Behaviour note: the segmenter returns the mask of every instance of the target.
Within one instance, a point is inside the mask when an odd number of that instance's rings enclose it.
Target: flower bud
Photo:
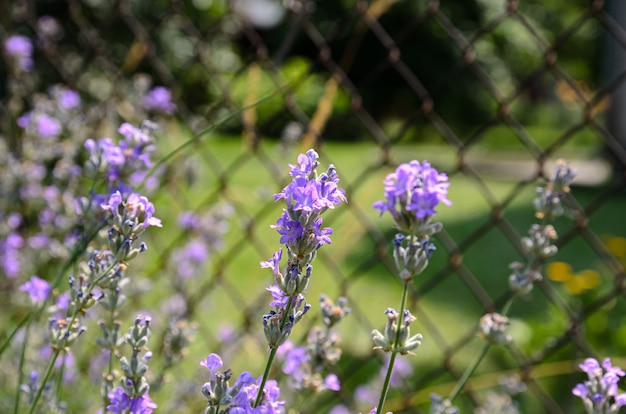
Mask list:
[[[491,343],[495,345],[507,343],[513,339],[506,333],[506,331],[510,324],[509,319],[505,316],[495,313],[489,313],[481,317],[479,325],[479,334]]]

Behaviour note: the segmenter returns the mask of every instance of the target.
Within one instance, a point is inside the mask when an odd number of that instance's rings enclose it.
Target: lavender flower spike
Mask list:
[[[582,399],[587,414],[594,414],[617,413],[622,406],[626,405],[626,393],[618,394],[618,389],[617,384],[621,377],[625,376],[626,374],[621,368],[612,366],[610,359],[607,358],[602,362],[602,367],[597,360],[593,358],[588,358],[579,366],[588,376],[588,380],[583,383],[577,384],[572,393]]]
[[[290,174],[293,178],[291,183],[286,186],[281,192],[275,195],[275,202],[284,198],[285,206],[283,214],[274,225],[281,237],[280,242],[286,246],[292,257],[303,257],[298,267],[302,268],[304,263],[310,263],[314,257],[314,253],[320,246],[331,242],[329,237],[332,232],[331,228],[322,228],[321,214],[342,202],[346,202],[345,191],[338,187],[338,178],[334,166],[330,165],[326,173],[317,174],[316,169],[319,165],[317,153],[311,149],[305,154],[299,154],[297,165],[290,165]]]
[[[431,223],[431,219],[436,213],[435,209],[439,203],[451,205],[451,201],[446,198],[449,184],[447,175],[439,172],[426,161],[421,163],[415,160],[408,163],[404,163],[398,166],[395,172],[388,174],[383,182],[385,186],[385,200],[374,203],[373,207],[383,214],[386,210],[391,214],[398,229],[413,235],[431,235],[439,231],[442,226],[438,223]]]

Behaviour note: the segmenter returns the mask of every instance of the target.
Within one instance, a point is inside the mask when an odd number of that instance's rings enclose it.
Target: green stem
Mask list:
[[[27,316],[22,319],[0,347],[0,356],[2,356],[4,352],[20,328],[29,324],[31,320],[37,320],[46,307],[46,301],[50,298],[48,298],[37,309],[32,312],[29,312]],[[55,277],[53,281],[50,285],[51,289],[55,289],[64,275],[83,251],[80,249],[76,249],[64,264]],[[86,242],[87,244],[99,230],[98,228]]]
[[[18,324],[15,328],[7,338],[2,344],[0,347],[0,356],[2,355],[5,350],[12,341],[15,336],[21,327],[26,326],[28,326],[28,323],[34,314],[36,312],[29,312]]]
[[[255,409],[260,403],[263,395],[264,386],[266,382],[269,375],[270,370],[276,355],[278,347],[272,347],[266,365],[263,376],[262,381],[258,390],[257,396],[254,405]]]
[[[471,366],[466,370],[461,378],[457,383],[455,387],[451,393],[448,399],[451,403],[453,401],[466,384],[468,380],[480,363],[485,356],[491,344],[487,340],[483,347],[475,360]],[[516,296],[512,295],[507,301],[503,307],[500,315],[506,316],[510,309],[514,301]]]
[[[111,298],[115,298],[115,301],[112,305],[110,310],[109,319],[106,329],[109,329],[109,334],[115,332],[115,336],[111,342],[111,347],[109,350],[108,367],[103,380],[104,382],[101,395],[103,399],[103,413],[105,414],[109,411],[107,410],[108,400],[108,395],[111,390],[112,383],[111,379],[113,374],[113,362],[114,352],[117,348],[116,346],[118,338],[118,332],[115,326],[115,319],[119,302],[118,294],[113,287]]]
[[[503,307],[501,313],[501,315],[506,316],[510,310],[511,307],[514,301],[516,296],[514,295],[512,295],[507,301]]]
[[[22,347],[21,351],[18,372],[18,381],[16,395],[15,399],[14,414],[19,414],[19,408],[21,391],[20,387],[23,382],[24,375],[23,371],[25,360],[26,349],[28,341],[29,331],[29,325],[26,325]]]
[[[477,356],[474,362],[468,368],[464,373],[461,379],[457,383],[455,387],[448,398],[449,401],[452,402],[463,388],[467,382],[469,378],[478,366],[486,354],[491,345],[489,342],[485,342],[481,351]]]
[[[66,351],[63,355],[60,368],[59,369],[58,375],[56,383],[56,389],[55,391],[56,401],[60,401],[60,397],[61,387],[63,380],[63,378],[65,367],[67,357],[67,353]]]
[[[42,393],[54,367],[54,365],[60,353],[60,350],[55,350],[52,355],[51,359],[48,365],[44,376],[40,386],[38,386],[37,391],[30,408],[29,414],[33,414],[35,412],[38,402],[41,397]]]
[[[400,333],[403,322],[404,312],[408,290],[408,281],[404,282],[402,296],[401,305],[399,315],[398,325],[396,337],[389,362],[388,367],[377,408],[376,413],[381,413],[389,390],[389,386],[391,377],[397,354],[397,349],[399,346]]]
[[[30,410],[29,413],[32,414],[36,408],[36,406],[41,396],[42,391],[45,387],[49,378],[54,364],[60,353],[60,349],[64,348],[66,344],[66,340],[63,340],[59,346],[58,350],[54,351],[51,362],[48,366],[45,377],[44,375],[41,385],[38,388],[38,390]],[[107,268],[102,275],[91,284],[86,292],[85,297],[89,296],[98,283],[105,279],[108,273],[118,262],[116,261]],[[75,321],[78,315],[80,309],[76,308],[70,318],[70,322],[66,325],[69,332]]]
[[[75,262],[85,249],[87,245],[95,236],[103,226],[103,225],[97,228],[84,242],[81,249],[77,248],[73,251],[71,255],[65,262],[55,277],[50,285],[51,289],[57,287],[61,280],[68,270]],[[49,297],[42,303],[38,309],[33,312],[29,312],[27,316],[22,319],[0,347],[0,356],[2,356],[4,352],[13,339],[15,335],[22,326],[29,324],[31,320],[37,320],[41,315],[41,314],[46,307],[46,302],[51,298]]]
[[[253,408],[258,407],[261,402],[263,394],[265,384],[268,378],[271,367],[276,356],[279,345],[271,348],[266,365],[261,383],[258,390],[256,399]],[[286,311],[283,316],[280,327],[281,331],[283,330],[287,320],[288,316],[291,311],[291,307],[295,298],[294,296],[290,296],[286,307]]]

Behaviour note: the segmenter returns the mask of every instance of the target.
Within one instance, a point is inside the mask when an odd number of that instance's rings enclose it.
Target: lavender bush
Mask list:
[[[197,371],[175,371],[185,363],[199,331],[199,321],[207,317],[226,323],[232,315],[221,311],[205,312],[201,296],[216,286],[206,284],[208,269],[218,265],[225,238],[238,231],[234,205],[216,204],[182,212],[175,220],[162,218],[172,213],[162,185],[173,175],[173,156],[197,143],[205,130],[164,155],[160,148],[160,136],[179,108],[170,89],[157,85],[145,74],[124,83],[116,110],[93,102],[68,85],[57,84],[41,92],[36,83],[35,47],[54,47],[64,32],[53,18],[37,21],[38,41],[17,33],[6,37],[3,44],[10,96],[6,114],[14,133],[0,136],[0,283],[13,308],[0,341],[2,384],[9,391],[0,397],[0,409],[9,412],[47,413],[86,412],[146,414],[202,406],[206,414],[224,414],[309,412],[320,407],[330,413],[387,412],[390,396],[420,368],[420,346],[431,339],[410,329],[421,317],[410,310],[409,294],[437,251],[435,242],[444,225],[436,219],[440,206],[451,206],[448,177],[426,161],[404,162],[385,178],[380,189],[385,198],[372,206],[384,217],[391,216],[397,234],[389,242],[396,280],[402,288],[398,309],[387,303],[373,303],[387,319],[371,330],[372,347],[385,363],[368,381],[342,377],[342,325],[355,329],[347,297],[323,294],[312,300],[306,296],[316,283],[318,253],[332,250],[333,229],[324,224],[330,210],[347,208],[347,192],[341,187],[338,170],[332,164],[322,171],[319,153],[310,148],[288,166],[290,182],[272,198],[283,210],[272,226],[279,236],[267,242],[275,253],[260,264],[258,279],[264,277],[268,311],[245,320],[263,343],[263,370],[232,372],[241,355],[202,348],[204,359],[192,362]],[[509,295],[499,312],[488,312],[476,321],[476,333],[485,344],[447,395],[431,395],[430,413],[459,413],[454,400],[461,394],[492,347],[512,345],[509,315],[514,300],[527,297],[541,279],[544,262],[557,253],[555,219],[563,215],[575,216],[569,186],[575,175],[568,165],[560,161],[552,178],[538,189],[534,205],[536,222],[519,242],[527,260],[510,264]],[[619,392],[619,380],[626,374],[607,357],[601,364],[591,356],[578,365],[588,378],[573,388],[571,398],[579,397],[587,413],[617,413],[626,402],[626,394]],[[502,380],[502,392],[493,392],[475,412],[520,412],[513,396],[525,390],[519,378]],[[172,232],[177,225],[181,236],[168,247],[158,246],[156,256],[168,254],[154,281],[143,276],[152,232]],[[234,338],[227,329],[220,334],[222,344],[229,344]],[[71,391],[80,383],[91,390],[83,396]],[[90,138],[99,130],[88,125],[103,125],[101,138]],[[150,302],[137,299],[152,294],[159,297]],[[152,303],[155,308],[141,309],[143,303]],[[345,403],[335,404],[341,392]],[[266,97],[244,109],[255,108]]]

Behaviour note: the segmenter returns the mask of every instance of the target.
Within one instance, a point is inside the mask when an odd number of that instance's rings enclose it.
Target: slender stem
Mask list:
[[[26,349],[28,341],[29,331],[29,325],[26,325],[22,347],[21,351],[18,372],[18,381],[16,395],[15,399],[14,414],[19,414],[19,408],[21,391],[20,387],[23,381],[24,375],[23,371],[25,360]]]
[[[115,325],[115,320],[117,313],[117,309],[120,302],[118,292],[113,288],[110,298],[114,301],[110,307],[109,319],[105,329],[109,330],[108,334],[110,335],[114,332],[114,337],[110,341],[111,348],[109,349],[108,368],[103,379],[104,383],[102,389],[101,395],[103,399],[103,413],[105,414],[109,411],[107,410],[108,400],[108,395],[111,390],[113,370],[113,362],[114,352],[117,348],[118,332]]]
[[[456,397],[462,389],[468,380],[480,363],[486,354],[491,345],[487,340],[477,357],[470,367],[469,366],[457,383],[455,387],[448,398],[451,403]],[[501,313],[504,317],[508,313],[516,297],[517,296],[513,295],[507,301],[503,307]]]
[[[46,307],[46,303],[44,301],[37,309],[28,313],[18,324],[4,342],[0,346],[0,356],[2,356],[4,352],[13,339],[16,334],[22,326],[29,324],[31,320],[37,320]],[[79,256],[83,250],[76,249],[66,261],[55,277],[53,281],[50,285],[51,289],[55,288],[59,283],[62,277]],[[92,239],[99,229],[88,238],[85,242],[87,243]]]
[[[491,345],[489,342],[485,342],[482,349],[473,363],[468,368],[464,373],[461,379],[457,383],[455,387],[448,398],[451,403],[456,397],[462,389],[472,374],[478,366],[486,354]]]
[[[277,353],[278,347],[273,347],[270,351],[264,372],[261,384],[260,385],[254,405],[255,409],[260,403],[263,395],[264,386],[266,382],[274,359]]]
[[[501,313],[505,317],[508,313],[514,301],[516,296],[514,295],[512,295],[507,301],[503,307]]]
[[[271,348],[266,365],[261,383],[258,390],[256,399],[254,404],[254,408],[258,407],[261,401],[263,394],[265,384],[268,378],[271,367],[276,356],[279,345]],[[287,304],[285,313],[284,313],[280,328],[281,332],[283,330],[287,320],[288,316],[291,311],[291,307],[294,301],[295,296],[290,296]]]
[[[397,349],[399,346],[400,333],[403,322],[404,312],[408,290],[408,281],[403,283],[403,289],[397,329],[396,337],[389,362],[386,374],[377,408],[376,413],[381,413],[389,390],[389,386],[394,365],[397,354]]]
[[[34,314],[34,312],[29,312],[18,324],[15,328],[2,344],[1,346],[0,344],[0,356],[2,355],[5,350],[12,341],[15,336],[19,330],[22,326],[28,326],[28,323]]]
[[[56,397],[56,401],[59,401],[60,399],[61,386],[63,381],[63,377],[67,358],[67,352],[65,352],[62,357],[61,364],[60,366],[56,383],[56,389],[55,393]]]
[[[50,364],[49,364],[45,375],[39,387],[29,413],[33,413],[37,405],[42,393],[42,391],[45,387],[52,371],[53,366],[60,353],[60,349],[64,349],[67,339],[63,340],[58,349],[54,351]],[[112,264],[104,271],[102,276],[101,276],[92,283],[87,290],[85,297],[89,296],[89,295],[98,284],[100,282],[105,279],[108,273],[118,263],[117,261]],[[70,317],[70,322],[67,324],[68,334],[77,317],[80,309],[76,308]]]
[[[33,414],[35,412],[38,402],[41,397],[42,393],[54,367],[54,365],[60,353],[60,350],[55,350],[53,353],[48,365],[44,376],[40,386],[38,386],[37,392],[30,407],[29,414]]]
[[[0,356],[2,356],[4,352],[13,339],[15,335],[22,326],[29,324],[31,320],[37,320],[46,307],[46,302],[43,302],[37,310],[28,313],[28,315],[22,319],[0,347]],[[50,285],[51,289],[57,287],[61,280],[68,270],[75,262],[84,250],[84,247],[81,249],[76,248],[65,262],[55,277]],[[83,246],[86,246],[95,236],[103,226],[100,226],[85,240]],[[51,298],[49,296],[46,301]]]

